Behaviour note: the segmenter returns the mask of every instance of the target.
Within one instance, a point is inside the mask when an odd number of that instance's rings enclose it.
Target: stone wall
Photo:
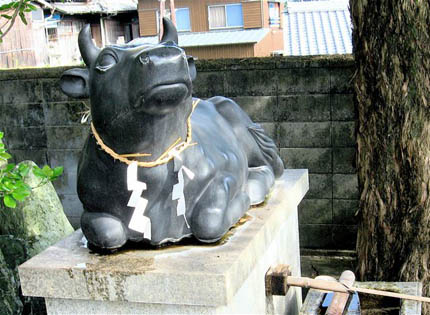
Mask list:
[[[194,95],[203,98],[220,95],[233,98],[248,112],[254,121],[261,123],[279,146],[281,155],[287,168],[308,168],[310,175],[310,190],[300,206],[299,214],[301,246],[306,248],[351,249],[355,247],[356,227],[355,214],[358,204],[358,192],[355,165],[355,124],[356,114],[353,101],[351,82],[354,66],[352,57],[333,57],[291,58],[261,58],[238,60],[197,61],[198,76],[194,86]],[[65,212],[75,227],[79,225],[79,218],[82,208],[76,194],[76,166],[79,154],[89,130],[89,126],[80,122],[82,114],[86,109],[86,102],[71,99],[61,93],[58,86],[58,79],[65,68],[0,71],[0,130],[5,131],[5,141],[17,160],[32,159],[39,164],[64,165],[65,174],[55,185],[64,205]]]

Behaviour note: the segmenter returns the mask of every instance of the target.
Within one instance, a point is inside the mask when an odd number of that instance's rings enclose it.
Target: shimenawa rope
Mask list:
[[[192,111],[189,116],[187,120],[187,135],[186,140],[179,143],[181,140],[181,136],[163,153],[154,161],[144,162],[137,161],[137,162],[138,166],[147,168],[151,167],[155,167],[169,162],[173,158],[177,155],[182,152],[189,147],[197,143],[191,143],[192,137],[192,133],[191,116],[195,108],[201,100],[199,99],[192,102]],[[128,157],[136,157],[151,156],[151,154],[145,153],[121,154],[123,155],[117,153],[105,144],[96,130],[92,122],[91,123],[91,129],[94,136],[99,146],[107,153],[112,157],[128,165],[129,165],[136,161],[128,159]]]

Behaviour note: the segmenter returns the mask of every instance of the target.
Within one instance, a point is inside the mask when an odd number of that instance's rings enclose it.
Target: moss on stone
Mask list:
[[[26,240],[29,244],[28,253],[30,257],[34,256],[63,238],[74,231],[64,214],[62,205],[51,182],[48,183],[34,189],[29,197],[24,201],[19,203],[15,209],[10,209],[0,208],[0,233],[13,235],[16,237]],[[24,181],[31,187],[35,187],[39,185],[40,179],[30,172]],[[22,162],[32,167],[36,164],[32,162]]]
[[[69,69],[76,68],[83,68],[83,66],[65,66],[61,67],[44,67],[34,68],[14,69],[0,70],[0,81],[11,80],[39,79],[60,78],[63,72]]]
[[[318,68],[321,67],[351,67],[354,63],[354,59],[352,55],[335,55],[333,56],[305,56],[273,57],[246,58],[236,59],[224,59],[202,60],[196,60],[196,66],[198,71],[219,71],[243,69],[267,69],[299,68],[310,67]]]

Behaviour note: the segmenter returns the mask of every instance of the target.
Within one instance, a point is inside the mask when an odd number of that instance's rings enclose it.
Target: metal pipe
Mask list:
[[[171,20],[175,26],[177,26],[176,21],[176,16],[174,0],[170,0],[170,8],[171,16]]]
[[[264,1],[266,0],[260,0],[261,2],[260,1],[261,11],[261,27],[264,28]]]
[[[100,27],[102,43],[102,47],[105,47],[106,45],[106,36],[105,31],[104,20],[101,16],[100,18]]]
[[[160,1],[159,18],[159,22],[158,20],[159,26],[159,41],[161,41],[163,28],[163,21],[165,10],[165,0],[158,0]]]

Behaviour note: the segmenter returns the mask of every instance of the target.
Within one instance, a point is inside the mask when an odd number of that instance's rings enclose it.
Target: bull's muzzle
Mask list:
[[[144,92],[138,95],[138,99],[133,102],[134,107],[151,114],[163,114],[169,112],[178,104],[191,95],[191,81],[186,54],[182,49],[169,43],[163,43],[156,46],[147,48],[135,55],[135,68],[133,72],[132,84],[138,85],[137,88]]]

